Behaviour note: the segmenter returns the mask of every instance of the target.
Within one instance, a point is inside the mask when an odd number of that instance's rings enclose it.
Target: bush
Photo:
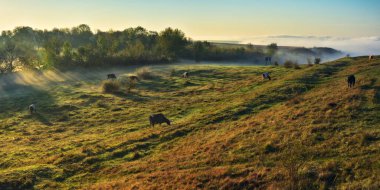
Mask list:
[[[137,81],[135,80],[129,80],[127,84],[126,82],[126,86],[125,84],[127,92],[129,92],[133,89],[136,88]]]
[[[294,63],[292,61],[288,60],[286,62],[285,60],[284,67],[287,68],[293,68]]]
[[[284,66],[286,68],[288,68],[301,69],[300,65],[296,62],[290,60],[286,60],[288,61],[285,61]]]
[[[135,73],[136,76],[141,79],[153,79],[154,77],[154,76],[150,68],[148,67],[142,67],[138,69],[137,69]]]
[[[119,91],[120,87],[120,85],[119,81],[113,80],[106,80],[108,81],[103,81],[102,85],[102,89],[104,93],[113,93]]]
[[[315,58],[314,60],[314,64],[320,64],[321,60],[321,58]]]
[[[172,69],[171,70],[170,76],[175,76],[176,74],[176,70],[174,68]]]
[[[301,69],[300,65],[298,63],[294,63],[293,66],[294,69]]]

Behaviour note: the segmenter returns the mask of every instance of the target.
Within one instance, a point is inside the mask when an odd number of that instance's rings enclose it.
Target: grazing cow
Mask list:
[[[369,55],[369,61],[373,60],[374,58],[374,56],[373,55]]]
[[[117,78],[115,74],[108,74],[107,77],[107,79],[116,79]]]
[[[29,108],[28,108],[31,114],[36,113],[36,108],[35,104],[33,104],[29,105]]]
[[[269,74],[269,72],[266,72],[262,74],[263,80],[267,79],[271,80],[271,78]]]
[[[167,123],[169,126],[171,122],[169,122],[171,121],[167,119],[163,114],[159,113],[160,114],[154,114],[149,117],[150,124],[153,128],[155,124],[158,124]]]
[[[182,76],[184,78],[188,78],[189,77],[189,73],[188,72],[184,72]]]
[[[271,57],[265,57],[265,62],[266,64],[270,63],[271,65]]]
[[[356,80],[354,75],[349,75],[351,76],[348,76],[347,80],[348,84],[348,88],[353,88],[355,84],[355,80]]]
[[[138,77],[134,75],[130,76],[129,75],[129,80],[132,81],[140,81]]]

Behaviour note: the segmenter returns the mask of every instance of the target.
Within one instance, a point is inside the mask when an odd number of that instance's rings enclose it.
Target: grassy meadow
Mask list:
[[[71,74],[44,75],[44,80],[34,79],[35,75],[26,77],[20,74],[14,78],[29,82],[1,85],[0,105],[0,189],[237,189],[380,189],[380,59],[369,62],[367,56],[341,59],[321,65],[304,66],[300,69],[285,68],[281,66],[238,66],[194,65],[152,66],[150,71],[153,77],[142,80],[129,92],[123,87],[117,93],[103,93],[100,86],[106,75],[88,74],[86,70]],[[150,127],[148,117],[154,113],[164,113],[173,123],[169,126],[165,124]],[[352,89],[347,89],[346,76],[354,73],[358,84]],[[37,106],[37,113],[32,115],[27,110],[28,105],[34,102]],[[271,72],[272,81],[262,80],[262,72]],[[131,74],[133,70],[116,70],[119,76]],[[187,70],[191,76],[187,79],[180,76]]]

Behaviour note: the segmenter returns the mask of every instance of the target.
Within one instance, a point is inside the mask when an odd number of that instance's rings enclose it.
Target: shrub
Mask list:
[[[286,60],[288,61],[285,61],[284,66],[286,68],[288,68],[301,69],[300,65],[296,62],[290,60]]]
[[[154,77],[154,76],[150,68],[148,67],[140,67],[142,68],[138,68],[135,73],[138,78],[143,79],[153,79]]]
[[[169,75],[174,76],[176,75],[176,71],[173,67],[173,69],[171,69],[171,74]]]
[[[278,62],[276,60],[274,63],[275,66],[279,66]]]
[[[298,63],[294,63],[293,66],[294,69],[301,69],[300,65]]]
[[[129,92],[136,87],[137,81],[135,80],[130,80],[126,83],[125,87],[126,85],[127,92]]]
[[[292,68],[294,64],[292,61],[288,60],[286,62],[285,60],[284,67],[287,68]]]
[[[115,80],[106,80],[108,81],[103,81],[102,86],[102,91],[105,93],[113,93],[119,91],[120,87],[120,85],[119,81]]]
[[[321,60],[321,58],[315,58],[314,60],[314,64],[320,64]]]

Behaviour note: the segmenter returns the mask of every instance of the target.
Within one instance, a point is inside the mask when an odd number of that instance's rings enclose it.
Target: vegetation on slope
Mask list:
[[[282,67],[239,66],[195,66],[153,67],[154,78],[143,80],[128,94],[122,89],[119,93],[105,94],[101,92],[99,78],[64,83],[46,88],[27,86],[23,93],[0,97],[0,154],[3,158],[0,162],[0,189],[53,189],[60,188],[107,189],[111,188],[170,189],[205,189],[302,188],[306,189],[349,188],[353,189],[364,188],[379,189],[380,157],[380,117],[380,60],[369,62],[366,57],[340,59],[333,62],[295,70]],[[174,123],[170,126],[165,125],[149,127],[148,115],[163,112]],[[354,73],[358,80],[357,86],[351,90],[347,88],[345,78]],[[25,108],[31,102],[37,102],[37,115],[30,115]],[[261,77],[262,72],[271,72],[272,81],[263,81]],[[190,79],[185,79],[180,76],[185,71],[190,71]]]

